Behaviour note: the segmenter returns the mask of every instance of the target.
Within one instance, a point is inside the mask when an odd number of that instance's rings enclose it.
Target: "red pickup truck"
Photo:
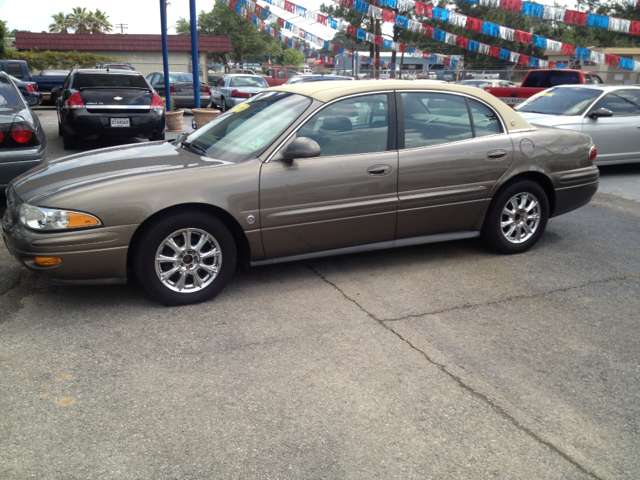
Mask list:
[[[287,82],[289,78],[297,75],[297,73],[294,69],[286,68],[270,68],[267,72],[263,77],[267,82],[271,86],[276,86],[281,85]]]
[[[539,70],[532,70],[527,73],[520,87],[516,88],[510,87],[485,87],[485,90],[512,107],[517,104],[521,103],[530,97],[548,88],[559,85],[572,84],[599,84],[603,83],[602,79],[593,72],[579,70],[561,69],[541,69]]]

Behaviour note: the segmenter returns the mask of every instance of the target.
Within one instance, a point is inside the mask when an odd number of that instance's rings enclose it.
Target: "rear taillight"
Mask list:
[[[86,108],[83,101],[81,96],[79,95],[81,94],[77,92],[72,95],[69,98],[65,103],[65,105],[69,108]]]
[[[589,157],[592,162],[595,161],[597,154],[597,150],[595,146],[596,145],[593,145],[590,150],[589,155]]]
[[[152,109],[164,109],[164,104],[160,96],[154,93],[152,97],[151,106]]]
[[[33,86],[34,85],[29,84],[26,86],[26,90],[31,92],[35,92],[35,90]]]
[[[170,92],[171,94],[175,94],[176,92],[173,86],[170,87]]]
[[[210,91],[209,87],[205,87],[204,92],[205,94],[210,95]]]
[[[2,144],[2,141],[3,143],[5,137],[3,132],[1,130],[0,132],[0,144]]]
[[[11,136],[13,140],[20,144],[26,144],[32,139],[33,135],[33,131],[25,125],[18,124],[13,127],[11,132]]]
[[[249,98],[250,96],[250,94],[245,92],[240,92],[236,89],[234,89],[231,94],[231,97],[240,98]]]

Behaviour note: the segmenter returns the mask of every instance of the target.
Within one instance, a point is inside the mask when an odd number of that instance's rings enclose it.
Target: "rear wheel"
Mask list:
[[[548,220],[549,210],[549,204],[547,196],[543,188],[538,184],[529,180],[523,180],[510,185],[497,196],[492,203],[483,226],[482,236],[487,244],[492,248],[502,253],[510,254],[524,252],[533,246],[543,234]]]
[[[178,213],[160,219],[148,227],[138,243],[134,253],[135,270],[138,281],[149,294],[158,301],[166,305],[185,305],[209,300],[220,292],[229,282],[235,269],[237,257],[237,250],[233,237],[225,225],[215,217],[204,213]]]
[[[63,128],[62,134],[63,138],[63,148],[66,150],[76,150],[78,147],[78,137],[73,135],[69,135]]]
[[[221,103],[221,111],[223,112],[227,111],[228,108],[225,100],[223,96],[222,98]]]

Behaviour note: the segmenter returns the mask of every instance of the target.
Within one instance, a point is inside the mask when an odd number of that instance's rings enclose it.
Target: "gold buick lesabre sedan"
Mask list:
[[[50,161],[14,180],[7,189],[7,207],[3,221],[3,237],[11,253],[25,266],[47,281],[62,284],[125,283],[129,270],[152,297],[168,305],[190,304],[212,298],[229,282],[238,262],[257,265],[482,236],[488,245],[502,253],[520,253],[532,247],[542,235],[548,219],[587,204],[597,190],[599,173],[593,162],[597,153],[589,136],[574,131],[534,128],[500,100],[476,87],[393,81],[317,82],[272,88],[233,108],[204,127],[173,142],[156,142],[97,150]]]

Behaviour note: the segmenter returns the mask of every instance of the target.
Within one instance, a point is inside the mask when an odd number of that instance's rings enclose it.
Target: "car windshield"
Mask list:
[[[192,74],[182,73],[170,73],[169,76],[170,83],[181,82],[193,82],[193,76]]]
[[[474,86],[480,88],[486,87],[491,85],[491,82],[485,81],[466,81],[462,82],[459,82],[460,84],[465,85]]]
[[[262,153],[288,126],[306,110],[311,103],[310,99],[304,96],[282,92],[264,92],[230,109],[229,111],[187,137],[185,141],[186,145],[192,144],[196,149],[205,151],[207,156],[219,160],[238,163],[254,158]]]
[[[590,106],[603,92],[601,89],[566,87],[556,87],[537,94],[531,97],[524,102],[514,107],[514,110],[523,113],[539,113],[551,115],[582,115]]]
[[[230,79],[229,86],[232,87],[251,87],[268,88],[269,86],[263,78],[254,76],[250,77],[233,77]]]
[[[79,73],[76,78],[75,84],[75,88],[108,87],[124,87],[149,88],[144,78],[140,75],[125,75],[109,73]]]

